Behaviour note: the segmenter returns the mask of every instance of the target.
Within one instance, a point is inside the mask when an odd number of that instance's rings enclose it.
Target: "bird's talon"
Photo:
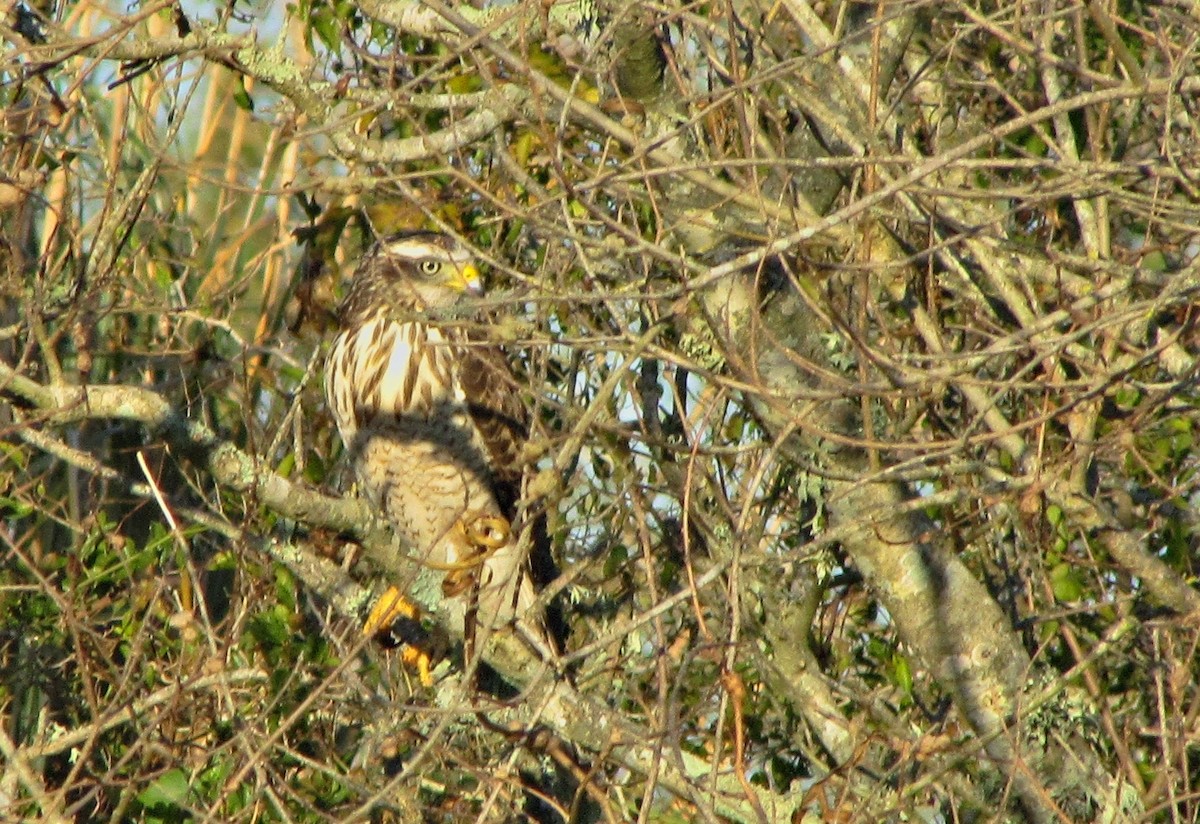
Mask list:
[[[452,570],[445,575],[442,582],[442,592],[444,597],[451,598],[461,594],[467,590],[474,582],[474,577],[473,570]]]
[[[492,554],[508,543],[511,533],[509,522],[500,516],[477,513],[468,513],[457,522],[456,527],[464,553],[456,562],[447,566],[447,572],[441,585],[444,597],[453,597],[466,591],[476,583],[478,570]]]
[[[484,550],[494,550],[506,544],[510,537],[510,527],[506,519],[500,516],[488,515],[478,515],[469,520],[465,518],[458,523],[464,536],[472,547]]]

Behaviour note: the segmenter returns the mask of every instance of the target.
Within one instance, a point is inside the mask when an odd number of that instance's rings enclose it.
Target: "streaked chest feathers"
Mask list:
[[[359,429],[412,417],[428,420],[460,412],[466,416],[465,398],[455,372],[459,344],[442,330],[415,322],[396,322],[379,315],[355,329],[345,331],[338,336],[331,353],[327,392],[334,405],[334,411],[344,442],[351,446]],[[465,417],[462,425],[470,425]]]
[[[471,417],[457,370],[462,344],[454,333],[420,323],[390,321],[382,314],[338,336],[331,353],[327,391],[342,438],[350,453],[366,495],[424,551],[430,551],[458,518],[470,511],[497,512],[483,441]],[[431,499],[442,503],[438,508],[426,506]]]

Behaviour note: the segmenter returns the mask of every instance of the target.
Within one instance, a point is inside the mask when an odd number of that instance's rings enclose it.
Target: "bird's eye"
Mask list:
[[[420,269],[422,273],[428,276],[436,275],[441,270],[442,266],[441,261],[430,258],[420,261]]]

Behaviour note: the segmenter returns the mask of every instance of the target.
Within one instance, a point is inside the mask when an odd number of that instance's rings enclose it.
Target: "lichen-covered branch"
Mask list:
[[[154,435],[162,437],[209,471],[221,485],[238,492],[252,491],[265,504],[286,517],[362,537],[371,534],[373,518],[365,502],[327,496],[291,482],[262,465],[257,459],[224,440],[202,423],[185,418],[158,393],[144,388],[117,385],[53,386],[42,385],[16,373],[8,364],[0,362],[0,392],[40,408],[47,423],[65,424],[94,419],[120,419],[140,422]]]
[[[0,393],[41,408],[44,422],[57,425],[109,418],[136,421],[205,467],[220,485],[238,492],[253,491],[259,501],[283,515],[312,526],[337,529],[375,541],[377,548],[369,553],[374,563],[393,575],[412,571],[387,548],[386,537],[372,528],[373,520],[362,500],[330,497],[297,485],[259,465],[253,457],[220,438],[205,425],[184,418],[154,391],[128,386],[46,386],[19,375],[8,365],[0,362]],[[608,708],[589,702],[540,657],[538,652],[513,632],[495,632],[482,647],[483,660],[527,694],[525,701],[498,719],[545,725],[573,745],[594,753],[607,752],[631,769],[646,771],[653,760],[653,748],[646,745],[644,730],[630,724]],[[350,578],[345,570],[298,543],[244,536],[269,556],[287,566],[304,584],[348,618],[356,618],[370,601],[370,591]],[[754,806],[747,801],[733,773],[720,772],[713,782],[713,765],[682,752],[677,760],[667,762],[660,776],[662,786],[711,808],[719,814],[740,821],[755,821]],[[772,821],[789,821],[797,801],[762,790],[758,802],[771,811]],[[37,751],[57,751],[69,745],[59,742]],[[107,719],[108,728],[127,719],[123,716]],[[84,730],[76,730],[75,737],[92,734]],[[706,580],[717,581],[716,569]],[[161,700],[151,696],[146,706]],[[198,689],[208,682],[191,685]]]

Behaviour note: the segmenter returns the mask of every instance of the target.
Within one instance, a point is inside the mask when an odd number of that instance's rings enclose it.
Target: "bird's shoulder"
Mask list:
[[[493,345],[469,341],[461,349],[459,379],[469,413],[487,448],[493,470],[498,477],[511,480],[520,478],[522,451],[529,432],[529,411],[523,399],[520,387],[502,350]]]

